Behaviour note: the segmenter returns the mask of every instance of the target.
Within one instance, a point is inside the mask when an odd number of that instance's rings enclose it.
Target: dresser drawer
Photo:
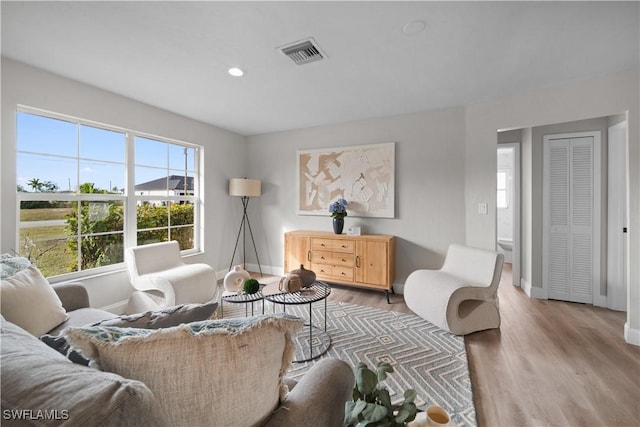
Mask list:
[[[331,251],[333,246],[334,240],[322,238],[311,238],[311,247],[312,251]]]
[[[334,239],[326,238],[311,238],[311,250],[315,252],[316,251],[329,251],[345,253],[355,253],[355,245],[353,240]]]
[[[332,276],[332,272],[333,268],[330,264],[326,264],[312,263],[311,265],[311,269],[313,270],[316,275],[318,279],[325,279],[323,280],[330,279]]]
[[[355,251],[355,245],[353,240],[343,240],[339,239],[341,240],[334,240],[332,249],[334,252],[349,253],[353,254]]]
[[[338,266],[353,268],[355,264],[354,260],[354,256],[352,253],[348,253],[332,252],[332,264]]]
[[[322,251],[318,250],[312,252],[311,261],[312,263],[317,264],[333,264],[333,253],[329,251]]]
[[[351,268],[335,265],[337,266],[334,266],[332,271],[333,273],[333,277],[337,280],[353,281],[354,275],[354,273],[353,268]]]

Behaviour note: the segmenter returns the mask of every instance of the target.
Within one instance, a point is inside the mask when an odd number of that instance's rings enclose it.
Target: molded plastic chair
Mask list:
[[[218,299],[217,279],[214,269],[205,263],[187,264],[182,261],[178,241],[169,241],[139,246],[128,249],[126,255],[126,262],[131,284],[136,289],[129,299],[127,311],[133,313],[160,309],[171,306],[187,303],[203,303]]]
[[[503,255],[493,251],[452,244],[448,250],[443,267],[439,270],[416,270],[409,275],[405,283],[404,298],[407,306],[419,316],[441,328],[458,335],[465,335],[473,332],[500,327],[499,301],[497,293],[504,259]]]

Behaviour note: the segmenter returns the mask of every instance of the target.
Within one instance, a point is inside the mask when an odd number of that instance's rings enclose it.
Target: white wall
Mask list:
[[[456,108],[394,117],[366,120],[343,124],[247,137],[248,176],[263,179],[263,197],[256,199],[251,218],[256,218],[255,229],[261,263],[283,271],[283,232],[296,229],[331,230],[331,216],[309,216],[296,214],[296,151],[300,149],[323,148],[396,141],[396,214],[394,219],[385,219],[346,217],[346,226],[361,225],[363,233],[396,235],[396,284],[402,284],[409,273],[418,268],[440,268],[449,243],[464,241],[464,109]]]
[[[15,138],[16,108],[19,104],[170,138],[204,146],[204,224],[204,254],[188,258],[188,262],[206,262],[218,270],[227,269],[235,234],[229,224],[234,223],[239,214],[238,209],[225,209],[231,199],[228,195],[228,179],[244,172],[245,158],[245,140],[243,136],[140,103],[124,97],[73,81],[9,60],[2,58],[2,94],[1,173],[0,195],[2,202],[0,232],[0,252],[7,252],[16,249],[16,191]],[[118,312],[119,302],[127,299],[131,290],[126,273],[121,271],[83,280],[88,285],[92,306],[109,307]]]
[[[628,340],[640,344],[640,183],[639,105],[640,79],[638,68],[621,73],[547,89],[477,105],[466,107],[466,229],[467,244],[475,246],[493,248],[495,236],[495,180],[496,160],[495,153],[497,129],[526,128],[620,114],[625,112],[629,113],[629,167],[630,192],[629,217],[629,292],[627,318]],[[541,183],[535,181],[536,171],[526,171],[526,164],[523,168],[523,185],[531,184],[531,195],[523,187],[523,210],[534,207],[541,191]],[[523,246],[523,270],[524,274],[531,274],[535,278],[540,252],[534,243],[529,254]],[[523,222],[523,235],[530,233],[533,239],[540,230],[536,228],[535,212],[530,227]],[[489,200],[490,204],[489,215],[478,215],[477,202]],[[523,158],[531,148],[534,161],[532,167],[536,167],[534,146],[529,146],[527,139],[523,137]],[[533,182],[527,183],[526,173],[532,173]]]

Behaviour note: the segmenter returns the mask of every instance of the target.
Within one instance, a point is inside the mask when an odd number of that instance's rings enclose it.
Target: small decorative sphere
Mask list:
[[[258,292],[260,288],[259,282],[255,279],[250,278],[244,281],[243,290],[246,294],[253,294]]]

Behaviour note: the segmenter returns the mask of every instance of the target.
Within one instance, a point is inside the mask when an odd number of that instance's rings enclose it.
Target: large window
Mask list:
[[[17,251],[34,262],[46,277],[103,267],[124,262],[124,247],[177,239],[182,250],[198,249],[196,232],[198,196],[197,146],[150,137],[126,130],[31,110],[24,110],[17,113],[17,185],[19,208]]]

